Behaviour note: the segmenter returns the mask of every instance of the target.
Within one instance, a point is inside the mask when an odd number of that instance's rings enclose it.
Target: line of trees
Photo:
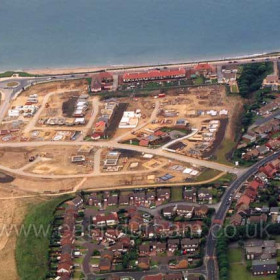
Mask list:
[[[261,86],[264,78],[273,71],[273,64],[270,62],[262,62],[264,63],[259,63],[245,64],[243,67],[242,72],[240,76],[237,80],[239,88],[240,95],[243,97],[248,98],[250,94],[258,90]]]

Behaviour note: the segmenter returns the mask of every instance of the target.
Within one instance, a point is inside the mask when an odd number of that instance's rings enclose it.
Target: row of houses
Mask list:
[[[171,218],[175,216],[178,216],[190,219],[194,216],[199,217],[204,217],[207,215],[208,211],[208,207],[204,205],[199,206],[181,205],[176,204],[175,206],[169,206],[163,209],[162,212],[163,216],[167,218]]]
[[[156,205],[160,205],[170,200],[170,188],[159,188],[155,190],[144,191],[140,191],[128,193],[119,193],[121,194],[116,193],[104,192],[102,196],[95,193],[91,193],[88,199],[88,205],[95,206],[101,208],[105,208],[108,206],[139,206],[148,207],[152,205],[152,204]]]
[[[185,187],[183,191],[183,196],[185,201],[187,202],[196,203],[197,201],[205,203],[212,204],[213,196],[210,190],[206,188],[198,188],[198,189],[194,187]]]
[[[59,243],[61,247],[60,246],[61,251],[57,258],[58,260],[57,274],[61,279],[66,280],[70,279],[73,272],[74,262],[73,263],[74,253],[75,231],[75,227],[76,219],[78,216],[78,209],[83,203],[82,197],[77,196],[76,198],[69,202],[67,204],[63,218],[63,223],[60,229],[61,238]]]
[[[264,106],[261,107],[258,112],[259,112],[260,115],[267,115],[272,114],[270,113],[278,109],[279,109],[280,103],[280,97],[279,97],[275,99],[270,102]]]
[[[280,160],[277,159],[270,162],[259,168],[259,172],[255,176],[254,180],[250,181],[241,195],[237,201],[236,206],[236,213],[230,218],[230,223],[237,226],[245,223],[246,222],[250,224],[255,223],[261,223],[261,222],[265,223],[268,218],[268,214],[273,214],[273,212],[257,211],[252,211],[250,208],[250,204],[256,200],[258,196],[258,191],[266,186],[268,179],[272,179],[280,169]]]
[[[210,64],[206,63],[199,63],[192,68],[187,70],[184,68],[156,69],[140,72],[127,72],[123,74],[122,79],[123,83],[141,82],[154,81],[163,80],[182,79],[187,77],[190,78],[196,77],[198,75],[202,75],[207,78],[216,78],[216,71],[217,73],[216,67]]]

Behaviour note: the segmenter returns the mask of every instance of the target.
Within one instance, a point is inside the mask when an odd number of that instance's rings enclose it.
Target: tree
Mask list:
[[[277,207],[278,205],[277,199],[274,197],[270,197],[269,202],[269,207]]]

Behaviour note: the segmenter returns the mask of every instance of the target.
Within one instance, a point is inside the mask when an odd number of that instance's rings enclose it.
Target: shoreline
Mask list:
[[[213,64],[222,62],[226,63],[232,60],[244,60],[256,58],[269,57],[275,57],[280,55],[280,50],[278,51],[250,54],[247,55],[231,56],[218,59],[201,59],[190,61],[182,61],[166,63],[150,64],[127,64],[115,65],[93,66],[61,67],[48,68],[50,67],[42,68],[24,68],[20,70],[10,70],[16,72],[21,72],[21,71],[36,75],[58,75],[80,73],[88,73],[92,72],[92,73],[104,70],[111,71],[119,71],[127,69],[135,70],[138,69],[145,69],[153,67],[170,67],[191,66],[198,63],[213,63]]]

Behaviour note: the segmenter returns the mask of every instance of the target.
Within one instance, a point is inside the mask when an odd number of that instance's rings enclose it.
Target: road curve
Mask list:
[[[247,180],[258,171],[261,166],[277,158],[280,156],[280,151],[273,154],[261,160],[248,169],[239,177],[231,184],[224,194],[222,198],[220,206],[215,215],[214,220],[219,220],[220,222],[213,223],[209,234],[207,238],[206,245],[206,256],[207,260],[206,264],[208,275],[207,280],[214,280],[218,279],[218,271],[217,265],[215,259],[215,253],[216,239],[214,235],[214,229],[220,226],[224,221],[227,212],[230,206],[227,202],[232,194]]]

